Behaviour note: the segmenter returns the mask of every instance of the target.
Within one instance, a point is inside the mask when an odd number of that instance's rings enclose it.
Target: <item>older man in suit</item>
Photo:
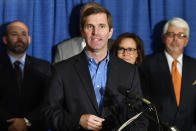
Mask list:
[[[160,116],[160,120],[164,123],[167,123],[170,127],[175,126],[181,131],[189,131],[194,130],[194,126],[196,121],[196,101],[196,60],[182,53],[184,49],[187,46],[189,38],[189,27],[186,21],[180,18],[173,18],[166,23],[163,30],[162,40],[165,45],[165,51],[160,53],[148,56],[145,59],[142,68],[144,72],[146,81],[145,82],[145,90],[144,94],[147,94],[152,103],[156,105],[158,112]]]
[[[82,51],[86,45],[86,43],[84,39],[80,36],[79,36],[72,38],[68,40],[66,40],[58,44],[56,48],[56,51],[54,59],[54,63],[56,63],[63,60],[67,59],[82,52]],[[81,9],[80,13],[80,17],[81,17],[84,11],[91,7],[101,7],[101,5],[95,2],[88,2],[84,4]],[[112,45],[113,40],[111,39],[109,39],[108,43],[110,48],[111,43]]]
[[[115,130],[130,117],[137,113],[132,110],[128,108],[124,102],[125,98],[119,91],[120,88],[125,88],[129,89],[131,93],[135,93],[141,95],[140,83],[138,75],[137,67],[121,60],[115,57],[109,56],[108,45],[108,39],[111,38],[113,32],[112,23],[112,18],[109,12],[104,7],[91,7],[85,11],[81,21],[82,28],[81,33],[86,42],[86,47],[83,52],[71,58],[55,64],[54,73],[50,85],[50,89],[46,98],[45,107],[43,111],[46,121],[53,130],[69,131],[96,130],[105,130],[110,131]],[[146,127],[146,122],[141,118],[134,122],[127,130],[131,130],[144,131]]]
[[[44,95],[44,88],[51,71],[49,62],[34,58],[25,54],[30,43],[30,37],[28,32],[28,28],[23,22],[19,21],[14,21],[7,25],[5,34],[3,37],[3,42],[7,48],[7,55],[0,57],[0,118],[0,130],[5,131],[9,130],[10,131],[42,131],[46,130],[40,117],[40,109],[39,107]]]

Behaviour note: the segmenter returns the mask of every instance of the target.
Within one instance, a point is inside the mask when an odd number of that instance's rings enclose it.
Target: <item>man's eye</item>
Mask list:
[[[11,36],[16,36],[18,34],[16,33],[11,33]]]
[[[94,27],[92,25],[88,25],[87,27],[88,29],[92,29]]]
[[[100,25],[100,28],[105,28],[105,25]]]
[[[26,36],[27,36],[27,33],[24,33],[21,35]]]

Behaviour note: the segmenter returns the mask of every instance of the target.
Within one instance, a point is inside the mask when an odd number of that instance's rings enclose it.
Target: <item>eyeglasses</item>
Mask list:
[[[176,38],[183,39],[187,37],[184,33],[177,33],[177,34],[173,32],[167,32],[165,35],[170,38],[175,38],[176,35],[178,37]]]
[[[125,53],[125,51],[129,54],[131,55],[135,53],[134,52],[138,49],[134,48],[128,48],[126,49],[122,47],[119,47],[118,49],[118,53],[123,54]]]

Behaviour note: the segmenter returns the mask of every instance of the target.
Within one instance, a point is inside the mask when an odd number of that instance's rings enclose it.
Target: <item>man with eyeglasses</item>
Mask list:
[[[189,30],[190,32],[189,26],[186,21],[180,18],[173,18],[166,23],[164,27],[162,37],[162,41],[165,45],[165,49],[164,52],[159,53],[152,55],[147,56],[144,61],[142,68],[145,77],[145,89],[148,91],[143,93],[149,97],[150,101],[155,104],[158,111],[160,120],[164,123],[171,127],[174,126],[181,131],[191,131],[195,130],[194,126],[195,124],[196,104],[195,99],[196,101],[196,60],[190,57],[183,54],[184,49],[187,45],[189,40]],[[152,130],[157,128],[153,126],[151,130]]]

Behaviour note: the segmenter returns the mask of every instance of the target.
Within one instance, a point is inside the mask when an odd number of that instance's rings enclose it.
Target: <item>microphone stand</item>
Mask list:
[[[161,121],[160,120],[158,116],[158,113],[155,106],[151,104],[152,107],[156,117],[156,119],[155,119],[151,116],[148,115],[150,114],[145,114],[146,117],[151,120],[157,124],[158,124],[158,130],[161,131],[179,131],[179,130],[177,127],[173,126],[169,126],[168,124],[164,123]]]
[[[135,120],[140,116],[147,110],[150,108],[146,108],[144,111],[140,112],[134,116],[132,117],[124,123],[122,124],[118,130],[119,131],[121,131],[123,129]]]
[[[158,114],[158,113],[155,106],[149,101],[145,99],[138,99],[140,100],[146,104],[147,106],[147,108],[143,111],[137,114],[129,119],[124,123],[123,124],[118,130],[119,131],[120,131],[131,123],[135,120],[141,115],[145,113],[146,114],[145,112],[148,111],[154,111],[156,118],[156,120],[149,116],[150,115],[144,115],[149,117],[147,118],[150,119],[154,121],[154,122],[158,124],[158,131],[179,131],[179,129],[177,127],[173,126],[171,126],[171,127],[164,123],[160,121]],[[132,106],[130,102],[129,104],[129,102],[131,98],[129,95],[130,95],[130,90],[126,90],[125,96],[126,98],[126,102],[128,106],[127,107],[129,111],[130,108],[134,109],[134,105]],[[162,129],[164,130],[161,130]]]
[[[139,103],[140,101],[138,102],[139,99],[135,97],[137,96],[135,96],[130,98],[130,90],[126,90],[124,97],[125,95],[125,102],[127,105],[127,110],[130,111],[128,110],[133,109],[137,111],[138,109],[136,107],[137,105],[140,106],[138,105],[143,103]],[[152,111],[154,109],[150,106],[147,107],[147,108],[133,116],[134,117],[128,118],[128,120],[121,125],[117,131],[120,131],[126,127],[134,121],[143,114],[148,111]],[[131,102],[131,99],[135,100],[134,102]],[[132,104],[133,103],[133,106]]]

